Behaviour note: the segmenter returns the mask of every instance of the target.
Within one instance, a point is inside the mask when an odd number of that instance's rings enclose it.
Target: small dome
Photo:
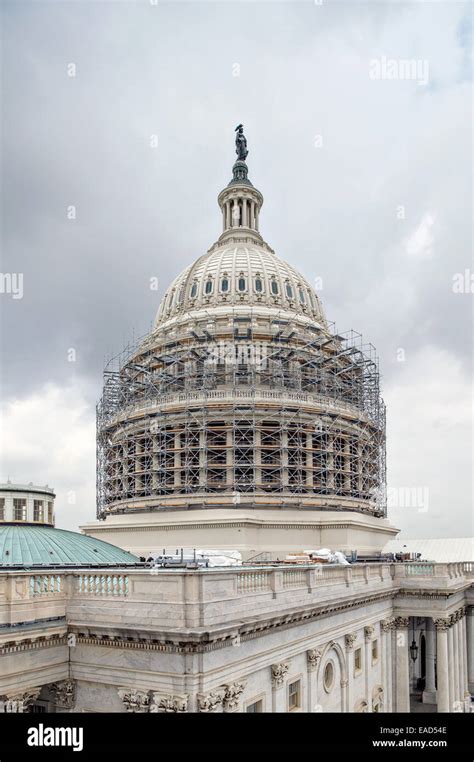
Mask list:
[[[118,565],[134,565],[139,563],[139,559],[131,554],[111,544],[75,532],[44,526],[37,526],[13,524],[1,524],[0,529],[0,567],[19,566],[24,567],[75,566],[82,567]]]
[[[216,306],[242,304],[267,306],[308,316],[320,323],[325,323],[324,314],[318,296],[305,278],[294,268],[282,260],[268,247],[257,244],[244,245],[240,243],[236,245],[221,245],[207,253],[183,271],[173,282],[163,297],[155,322],[155,327],[178,314],[193,310]]]

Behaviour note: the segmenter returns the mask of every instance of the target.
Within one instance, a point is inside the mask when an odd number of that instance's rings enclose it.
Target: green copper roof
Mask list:
[[[18,566],[27,567],[40,565],[45,566],[57,565],[66,566],[96,566],[119,565],[133,565],[139,562],[138,558],[127,552],[109,543],[84,535],[75,532],[44,526],[13,524],[0,524],[0,569],[11,566]]]

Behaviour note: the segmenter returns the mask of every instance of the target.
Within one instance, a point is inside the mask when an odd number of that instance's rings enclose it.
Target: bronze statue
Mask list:
[[[235,139],[237,159],[239,161],[245,161],[247,157],[248,153],[247,145],[247,141],[243,133],[243,125],[239,124],[235,129],[236,133],[236,139]]]

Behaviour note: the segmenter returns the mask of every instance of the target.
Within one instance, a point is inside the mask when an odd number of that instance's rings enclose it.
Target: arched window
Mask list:
[[[289,299],[293,299],[293,290],[292,286],[288,283],[286,283],[286,292],[287,296]]]
[[[272,279],[271,284],[271,288],[272,294],[277,295],[278,295],[279,292],[278,285],[277,281],[274,279]]]
[[[212,293],[213,289],[213,285],[212,280],[208,280],[206,283],[205,288],[205,293],[206,295],[210,295]]]
[[[197,294],[197,284],[198,283],[194,282],[191,289],[190,296],[191,298],[195,298]]]
[[[238,288],[239,292],[242,292],[246,290],[246,281],[244,277],[239,277],[238,282]]]
[[[221,292],[226,293],[229,289],[229,282],[228,278],[224,277],[221,281]]]
[[[261,293],[263,290],[263,284],[261,278],[257,277],[255,281],[255,288],[256,292]]]
[[[299,291],[299,296],[301,304],[305,304],[305,297],[303,289],[300,286]]]

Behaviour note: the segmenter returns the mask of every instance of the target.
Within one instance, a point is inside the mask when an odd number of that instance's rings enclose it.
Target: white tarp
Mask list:
[[[332,564],[338,564],[349,565],[349,563],[346,559],[343,553],[339,551],[334,551],[334,552],[327,548],[323,548],[315,550],[305,550],[304,553],[305,554],[316,560],[320,559]]]

